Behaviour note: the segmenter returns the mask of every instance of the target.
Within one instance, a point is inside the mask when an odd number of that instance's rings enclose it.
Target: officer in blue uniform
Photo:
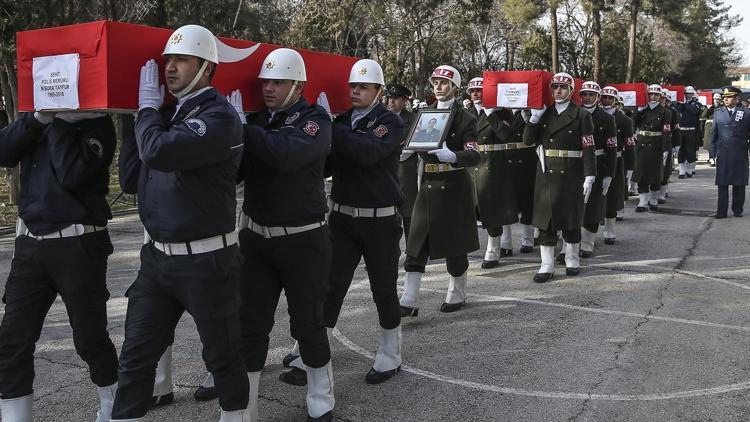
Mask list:
[[[744,210],[745,188],[748,183],[748,140],[750,136],[750,111],[740,105],[739,96],[741,92],[738,88],[730,86],[723,88],[722,93],[724,107],[718,108],[713,115],[713,125],[711,133],[710,152],[716,163],[716,176],[715,183],[718,187],[718,198],[716,218],[726,218],[728,209],[728,186],[732,184],[732,212],[737,217],[741,217]]]
[[[235,229],[235,185],[243,149],[241,124],[233,107],[209,84],[218,63],[216,41],[212,33],[201,26],[187,25],[176,30],[167,43],[163,54],[166,60],[165,77],[170,92],[178,99],[177,104],[160,111],[163,101],[163,87],[160,91],[157,65],[152,59],[142,68],[139,92],[139,110],[134,129],[124,130],[120,161],[120,181],[123,192],[138,194],[140,216],[150,240],[141,249],[141,267],[136,279],[127,292],[128,307],[125,325],[125,337],[119,361],[119,381],[111,420],[142,421],[150,406],[156,366],[160,356],[173,341],[175,327],[185,310],[192,315],[203,345],[203,357],[207,368],[214,376],[221,408],[221,422],[243,421],[249,419],[248,398],[248,380],[240,351],[240,256]]]
[[[106,285],[107,260],[113,249],[106,226],[112,216],[106,200],[109,182],[109,167],[113,158],[116,142],[115,132],[110,116],[97,113],[38,113],[24,115],[0,133],[0,167],[21,166],[21,188],[18,207],[19,215],[14,254],[3,298],[5,310],[0,329],[0,401],[3,421],[32,421],[35,344],[40,335],[45,317],[59,293],[69,314],[76,351],[89,366],[90,378],[98,387],[101,403],[97,421],[102,422],[109,420],[117,378],[117,358],[114,346],[108,335],[106,305],[109,295]]]

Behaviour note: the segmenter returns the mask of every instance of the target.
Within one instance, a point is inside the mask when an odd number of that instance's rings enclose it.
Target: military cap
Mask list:
[[[386,85],[388,86],[386,91],[387,96],[402,97],[407,97],[411,96],[411,91],[403,85],[395,84]]]
[[[726,86],[722,88],[722,92],[721,93],[723,97],[729,97],[739,95],[743,92],[739,88],[732,86]]]

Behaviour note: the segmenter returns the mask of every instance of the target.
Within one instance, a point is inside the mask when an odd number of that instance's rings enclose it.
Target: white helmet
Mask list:
[[[383,72],[381,66],[376,61],[369,59],[361,59],[352,66],[348,82],[351,83],[371,83],[382,86],[385,86]]]
[[[162,55],[174,54],[195,56],[216,64],[219,63],[216,40],[213,34],[207,29],[198,25],[185,25],[174,31],[168,40],[163,51]]]
[[[468,94],[470,89],[483,89],[483,78],[481,77],[475,77],[468,82],[468,85],[466,91]]]
[[[560,72],[553,75],[553,76],[550,82],[550,86],[554,84],[566,84],[570,87],[571,93],[575,90],[575,81],[573,77],[569,74],[564,72]]]
[[[722,97],[720,93],[714,93],[713,95],[713,99],[717,99],[721,100],[722,98]]]
[[[687,86],[685,89],[685,94],[696,94],[696,91],[694,87],[692,86]]]
[[[594,92],[597,94],[601,95],[602,91],[598,83],[597,83],[593,81],[587,81],[583,83],[579,92]]]
[[[619,93],[618,89],[612,86],[605,86],[601,91],[601,95],[604,96],[609,96],[614,97],[617,101],[619,98]]]
[[[670,91],[664,88],[662,88],[662,96],[666,99],[670,101],[674,100],[671,97]]]
[[[461,83],[461,78],[460,74],[457,69],[451,66],[447,65],[441,65],[436,68],[429,79],[430,83],[436,78],[448,79],[454,84],[456,88],[460,87]]]
[[[662,91],[662,87],[658,84],[652,84],[647,87],[648,94],[656,94],[663,95]]]
[[[279,48],[270,52],[266,57],[263,62],[258,78],[263,79],[289,80],[303,82],[307,80],[306,75],[305,63],[300,53],[292,49],[286,48]]]

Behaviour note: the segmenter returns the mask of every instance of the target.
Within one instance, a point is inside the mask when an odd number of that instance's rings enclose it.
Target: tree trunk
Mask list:
[[[630,83],[633,81],[635,76],[634,71],[635,67],[636,45],[637,21],[641,0],[631,0],[630,5],[631,9],[630,14],[630,25],[628,39],[629,39],[628,60],[625,82]]]
[[[594,52],[594,59],[593,80],[602,84],[601,47],[601,9],[600,0],[595,0],[592,5],[593,30]]]
[[[558,39],[557,5],[557,0],[550,0],[550,18],[551,24],[550,28],[551,36],[551,51],[552,73],[559,73],[559,62]]]

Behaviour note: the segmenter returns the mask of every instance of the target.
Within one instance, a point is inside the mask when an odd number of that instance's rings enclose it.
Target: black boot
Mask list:
[[[414,317],[418,316],[419,308],[411,308],[403,306],[400,306],[401,314],[401,318],[408,317]]]
[[[218,398],[218,392],[216,387],[209,387],[199,386],[194,393],[194,399],[197,401],[208,401]]]
[[[279,377],[281,381],[290,385],[299,386],[303,386],[307,385],[307,373],[299,368],[293,367],[289,371],[281,373]]]
[[[382,372],[378,372],[373,367],[366,375],[365,380],[367,384],[378,384],[386,381],[393,377],[400,370],[401,366],[394,369]]]

